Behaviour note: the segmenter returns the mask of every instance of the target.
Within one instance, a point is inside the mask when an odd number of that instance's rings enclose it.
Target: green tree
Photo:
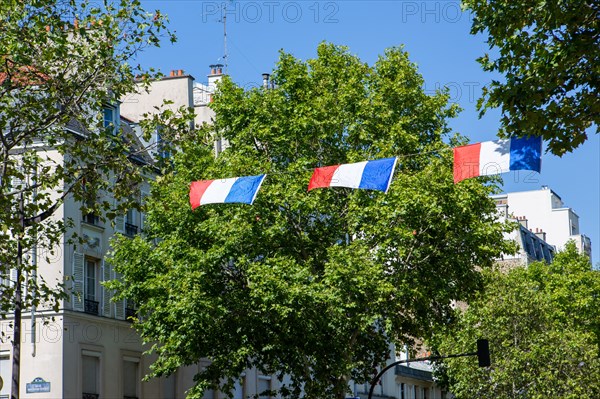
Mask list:
[[[36,274],[35,258],[50,258],[61,244],[79,238],[68,234],[71,220],[53,216],[68,197],[80,204],[83,212],[92,212],[108,220],[132,204],[131,196],[146,172],[139,166],[146,161],[141,154],[141,142],[133,135],[120,132],[117,101],[135,88],[135,75],[146,79],[150,74],[132,63],[139,52],[149,46],[157,46],[162,36],[171,37],[159,12],[145,12],[138,1],[122,0],[89,1],[83,0],[3,0],[0,10],[0,224],[0,274],[2,278],[0,305],[0,318],[14,314],[13,357],[14,364],[13,375],[13,397],[18,397],[19,334],[21,309],[36,306],[57,309],[67,287],[63,281],[44,281],[43,276]],[[178,119],[172,114],[163,114],[165,126]],[[157,117],[145,124],[147,133],[156,123]],[[122,199],[117,210],[110,198]],[[22,289],[26,285],[26,295]]]
[[[326,398],[344,398],[351,378],[359,382],[368,381],[389,355],[389,342],[409,343],[429,335],[436,325],[449,319],[452,300],[466,300],[480,287],[481,279],[475,265],[485,268],[506,248],[502,235],[507,228],[494,219],[495,206],[487,197],[495,188],[474,179],[459,185],[453,185],[451,147],[442,140],[450,135],[446,120],[458,112],[445,93],[428,96],[423,92],[423,80],[403,50],[392,47],[370,67],[342,47],[321,43],[317,58],[303,62],[283,52],[273,74],[276,88],[244,90],[225,77],[211,106],[216,113],[214,126],[205,126],[173,159],[174,171],[158,178],[149,200],[147,236],[130,239],[115,240],[112,263],[124,279],[112,286],[139,305],[139,318],[133,323],[157,357],[151,373],[158,377],[207,357],[212,363],[196,375],[197,383],[188,396],[197,398],[208,385],[228,392],[245,368],[255,366],[262,372],[289,376],[292,381],[279,391],[285,397]],[[306,192],[313,167],[395,156],[401,156],[389,193],[344,189],[323,189]],[[191,211],[188,198],[190,181],[262,174],[268,174],[254,205],[207,205]],[[215,159],[212,147],[215,132],[228,140],[231,146]]]
[[[526,268],[515,268],[506,273],[496,271],[488,274],[488,284],[484,292],[476,298],[459,317],[455,328],[443,332],[439,337],[439,348],[442,353],[461,353],[469,349],[475,339],[482,337],[489,339],[492,361],[491,368],[481,369],[469,359],[447,359],[442,368],[448,383],[448,389],[459,398],[484,398],[497,399],[526,397],[531,399],[560,398],[596,398],[600,396],[600,384],[598,377],[600,370],[600,272],[593,270],[587,256],[578,254],[575,244],[570,242],[564,251],[558,254],[552,264],[536,263]]]
[[[548,148],[554,154],[560,156],[575,149],[587,140],[587,132],[595,127],[597,135],[600,130],[600,4],[593,0],[548,1],[539,0],[463,0],[463,4],[474,16],[471,33],[485,33],[493,55],[486,54],[478,60],[485,71],[501,73],[505,80],[494,80],[484,90],[479,106],[483,113],[486,109],[501,107],[503,134],[509,136],[539,136],[548,141]]]

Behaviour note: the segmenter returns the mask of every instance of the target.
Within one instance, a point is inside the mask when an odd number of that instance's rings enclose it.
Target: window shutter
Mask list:
[[[9,285],[12,287],[14,287],[16,286],[17,276],[17,269],[15,268],[11,268],[10,271],[10,281]]]
[[[114,226],[115,232],[124,234],[125,232],[125,215],[121,213],[117,213],[114,220]],[[119,204],[117,200],[114,200],[114,206],[116,209]],[[119,211],[117,210],[117,212],[121,212]]]
[[[109,288],[103,286],[102,297],[102,315],[106,317],[111,317],[111,300],[113,293]],[[104,260],[102,262],[102,282],[110,281],[112,278],[112,267],[110,263]]]
[[[115,318],[121,320],[125,320],[126,317],[125,312],[125,306],[126,308],[125,300],[117,300],[119,301],[115,301]],[[121,280],[121,278],[120,274],[115,272],[114,277],[115,275],[115,279],[120,280]]]
[[[122,214],[118,214],[115,218],[115,231],[119,233],[124,233],[125,231],[125,216]]]
[[[146,203],[146,199],[149,195],[149,191],[142,190],[141,193],[140,203],[142,206],[142,210],[140,213],[140,230],[143,234],[145,228],[146,218],[145,208],[144,208]]]
[[[115,318],[121,320],[125,320],[125,300],[119,300],[115,302]]]
[[[74,252],[73,255],[73,265],[72,276],[73,280],[72,291],[72,302],[73,310],[78,311],[84,311],[84,300],[83,296],[84,290],[84,256],[82,253]]]

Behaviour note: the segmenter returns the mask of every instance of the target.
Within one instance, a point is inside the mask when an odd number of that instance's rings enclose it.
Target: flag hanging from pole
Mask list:
[[[308,188],[309,191],[316,188],[343,187],[358,189],[368,189],[386,192],[389,188],[397,160],[397,158],[393,157],[371,161],[367,161],[349,164],[345,164],[316,168],[313,173]]]
[[[189,197],[192,210],[202,205],[214,203],[243,203],[251,205],[254,201],[266,174],[261,175],[212,180],[195,181],[191,183]]]
[[[454,148],[454,184],[466,179],[472,177],[492,175],[515,170],[529,170],[539,172],[541,171],[541,160],[542,142],[541,137],[531,137],[527,138],[515,138],[477,143]]]

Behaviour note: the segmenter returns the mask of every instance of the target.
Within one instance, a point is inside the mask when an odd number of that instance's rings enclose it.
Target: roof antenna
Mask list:
[[[226,23],[227,19],[227,2],[224,2],[223,5],[222,13],[223,31],[223,37],[224,53],[223,57],[225,74],[227,74],[228,66],[228,61],[227,40],[227,27]]]

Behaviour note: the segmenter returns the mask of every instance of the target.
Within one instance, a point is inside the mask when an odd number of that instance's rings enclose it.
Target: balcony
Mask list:
[[[131,237],[136,235],[137,233],[138,235],[138,226],[129,223],[125,223],[125,233],[126,235]]]
[[[126,320],[131,321],[132,321],[131,318],[135,318],[137,313],[135,309],[127,307],[126,309],[125,307],[125,314]]]
[[[98,315],[99,313],[99,302],[97,301],[92,300],[88,299],[84,299],[84,312],[89,314]]]
[[[431,371],[423,370],[418,368],[405,366],[406,365],[396,365],[395,371],[395,375],[405,377],[412,378],[417,380],[428,381],[428,382],[433,381],[433,374]]]

